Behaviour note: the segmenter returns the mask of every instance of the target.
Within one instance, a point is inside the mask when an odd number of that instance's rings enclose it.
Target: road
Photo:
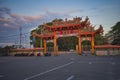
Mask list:
[[[55,56],[46,57],[0,57],[0,80],[120,80],[120,56],[102,56],[104,57],[96,56],[84,56],[73,54],[64,54],[54,57]]]

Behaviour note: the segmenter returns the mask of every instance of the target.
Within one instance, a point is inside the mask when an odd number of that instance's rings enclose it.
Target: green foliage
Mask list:
[[[82,44],[83,46],[87,45],[91,45],[91,42],[87,40],[83,41]]]
[[[45,23],[48,25],[51,26],[52,24],[52,22]]]
[[[114,39],[112,42],[113,45],[120,45],[120,22],[116,22],[118,23],[111,28],[112,30],[111,29],[112,35]]]
[[[33,45],[33,35],[32,37],[33,32],[36,32],[37,34],[41,34],[41,29],[42,25],[39,25],[36,29],[32,30],[30,36],[30,44]],[[36,45],[35,43],[36,47],[40,47],[41,43],[40,45],[40,40],[42,39],[36,38]],[[64,21],[61,19],[55,19],[51,22],[45,23],[50,26],[53,24],[51,23],[57,21],[55,20],[60,21]],[[48,42],[48,44],[49,44],[49,43]],[[50,42],[50,44],[51,44],[51,43]]]
[[[108,44],[108,41],[106,37],[101,35],[102,34],[96,34],[95,37],[95,45],[101,45]]]
[[[62,19],[56,19],[58,18],[55,19],[51,22],[60,21],[60,22],[64,20]]]
[[[59,50],[66,50],[75,49],[77,44],[78,44],[78,38],[74,36],[69,36],[71,37],[62,37],[58,38],[57,43],[57,44],[59,48]]]
[[[82,46],[83,50],[90,50],[91,48],[91,41],[87,40],[85,40],[82,42]]]
[[[30,39],[30,43],[32,46],[33,42],[33,35],[32,37],[33,32],[36,32],[37,34],[41,34],[41,26],[43,25],[39,25],[37,28],[31,31]],[[42,40],[36,37],[36,45],[35,43],[36,47],[40,47],[40,40]]]
[[[6,46],[2,48],[1,46],[0,48],[0,56],[8,56],[11,49],[15,49],[15,45],[11,45],[13,46]]]
[[[111,30],[106,34],[110,34],[109,35],[108,37],[112,40],[111,44],[116,45],[120,45],[120,22],[117,22],[112,28],[111,26]]]
[[[48,42],[47,45],[47,47],[54,47],[54,46],[53,42]]]
[[[112,27],[111,28],[112,30],[110,31],[117,33],[119,33],[120,29],[120,22],[118,22]]]

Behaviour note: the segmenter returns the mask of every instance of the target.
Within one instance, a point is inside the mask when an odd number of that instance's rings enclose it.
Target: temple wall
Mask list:
[[[15,55],[22,56],[37,56],[39,53],[41,57],[42,55],[43,57],[43,51],[35,50],[37,51],[10,51],[9,55],[12,56],[17,56]]]
[[[112,56],[116,55],[120,55],[120,49],[118,48],[111,49],[107,48],[109,49],[105,49],[101,48],[103,49],[95,49],[95,54],[98,56],[108,56],[108,55]]]

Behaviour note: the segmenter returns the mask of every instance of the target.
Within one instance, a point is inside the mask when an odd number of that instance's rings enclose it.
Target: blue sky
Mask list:
[[[44,23],[42,22],[47,22],[52,20],[56,18],[60,18],[65,19],[65,18],[72,19],[72,18],[77,16],[79,17],[83,17],[83,19],[87,16],[90,18],[91,24],[96,25],[96,29],[101,23],[103,25],[104,29],[104,33],[105,33],[110,30],[110,26],[111,27],[120,20],[120,0],[0,0],[0,39],[0,46],[10,45],[15,44],[19,44],[19,27],[22,27],[22,34],[23,32],[22,38],[22,42],[25,47],[25,45],[28,46],[30,41],[29,39],[30,31],[30,30],[34,28],[38,25]]]

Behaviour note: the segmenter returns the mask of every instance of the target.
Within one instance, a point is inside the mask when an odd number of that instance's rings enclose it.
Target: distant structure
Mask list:
[[[88,17],[85,18],[85,20],[81,20],[83,19],[79,17],[75,17],[75,18],[72,19],[74,20],[68,20],[66,17],[65,21],[61,21],[56,19],[53,23],[52,21],[52,25],[50,26],[45,23],[42,24],[42,34],[38,34],[34,32],[33,35],[35,37],[36,37],[40,38],[44,40],[44,54],[48,53],[47,52],[47,40],[53,40],[54,46],[54,55],[58,55],[58,49],[57,42],[57,38],[61,37],[72,36],[77,36],[78,38],[78,45],[76,45],[76,50],[77,54],[82,54],[83,51],[82,46],[82,42],[85,40],[89,40],[91,43],[91,50],[93,55],[95,51],[94,48],[95,44],[94,46],[94,38],[96,34],[102,34],[103,32],[103,28],[101,24],[98,29],[95,30],[93,26],[91,24]]]
[[[20,27],[20,43],[19,48],[23,47],[22,46],[22,27]]]

